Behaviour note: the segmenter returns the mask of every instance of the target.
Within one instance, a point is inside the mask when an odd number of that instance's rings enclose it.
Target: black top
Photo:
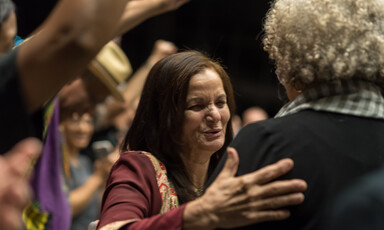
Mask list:
[[[0,57],[0,105],[1,109],[0,116],[0,154],[3,154],[19,141],[27,137],[33,136],[36,137],[41,138],[43,126],[43,121],[42,110],[33,115],[29,115],[27,112],[24,96],[21,89],[18,68],[16,63],[17,49],[11,51]]]
[[[384,162],[384,120],[366,118],[327,112],[318,112],[310,110],[305,110],[291,115],[252,124],[242,129],[231,145],[236,148],[239,153],[240,161],[238,173],[240,175],[253,171],[287,157],[293,159],[295,164],[293,170],[280,179],[297,178],[304,179],[308,184],[308,188],[305,194],[305,200],[303,204],[291,208],[291,216],[288,220],[258,224],[244,229],[266,229],[270,230],[277,229],[291,230],[306,229],[316,230],[321,228],[323,212],[326,204],[334,198],[340,191],[365,173],[377,168]],[[224,165],[225,157],[214,174],[214,178]]]
[[[341,193],[336,201],[329,210],[326,211],[326,216],[325,221],[328,222],[324,230],[337,230],[341,229],[356,230],[366,229],[373,230],[380,230],[384,229],[384,166],[381,169],[367,175],[362,178],[352,186],[345,191]]]

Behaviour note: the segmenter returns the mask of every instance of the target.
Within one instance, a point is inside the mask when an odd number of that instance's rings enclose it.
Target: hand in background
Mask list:
[[[190,0],[141,0],[141,1],[137,0],[135,1],[131,1],[127,3],[122,16],[119,23],[118,22],[117,29],[115,35],[121,35],[125,33],[134,27],[146,20],[150,18],[167,12],[172,11],[177,9],[189,1]]]
[[[147,64],[150,68],[160,60],[165,57],[172,54],[176,53],[178,49],[173,43],[168,41],[162,40],[157,40],[155,43],[151,53],[147,60]]]
[[[28,138],[16,144],[12,150],[5,154],[0,156],[0,229],[15,230],[23,229],[22,218],[22,213],[24,208],[30,199],[31,193],[28,180],[31,174],[33,166],[33,162],[38,158],[42,150],[42,145],[40,141],[34,138]]]
[[[148,3],[154,5],[152,6],[156,6],[158,9],[157,14],[160,14],[175,10],[179,8],[183,5],[190,1],[191,0],[147,0]]]
[[[94,175],[96,175],[100,177],[102,183],[99,185],[103,185],[106,181],[109,175],[110,170],[113,164],[109,159],[108,156],[104,157],[105,158],[95,160],[94,165]]]

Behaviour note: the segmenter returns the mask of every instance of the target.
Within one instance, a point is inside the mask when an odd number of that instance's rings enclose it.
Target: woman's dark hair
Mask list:
[[[15,11],[15,6],[11,0],[0,0],[0,27],[2,23],[8,19],[11,14],[11,13]]]
[[[190,79],[195,75],[206,69],[211,69],[218,73],[222,81],[227,97],[228,108],[232,117],[235,110],[235,105],[232,86],[228,75],[219,63],[196,51],[185,51],[167,57],[158,62],[151,70],[145,83],[136,115],[130,128],[122,144],[122,151],[133,150],[140,150],[150,152],[162,162],[167,167],[168,177],[175,187],[180,203],[184,203],[196,198],[196,194],[193,191],[193,186],[180,156],[183,148],[183,144],[181,140],[184,117],[184,113],[186,106],[186,100]],[[231,118],[227,124],[225,140],[224,146],[212,155],[208,173],[210,174],[215,167],[222,156],[233,137]]]

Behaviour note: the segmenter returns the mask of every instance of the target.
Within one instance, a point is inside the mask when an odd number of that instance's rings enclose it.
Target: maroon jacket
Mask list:
[[[156,179],[156,174],[153,165],[147,157],[139,152],[133,152],[129,151],[122,154],[119,159],[112,168],[103,197],[100,219],[97,229],[111,223],[118,221],[122,221],[132,219],[140,219],[127,225],[122,229],[126,230],[139,229],[143,230],[148,229],[154,230],[157,229],[182,230],[182,221],[185,204],[179,207],[163,214],[159,214],[162,204],[161,196],[159,190]]]

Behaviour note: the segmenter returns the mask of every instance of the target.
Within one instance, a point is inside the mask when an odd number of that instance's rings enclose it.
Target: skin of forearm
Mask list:
[[[75,216],[83,211],[88,205],[91,200],[95,196],[93,196],[103,183],[103,180],[101,176],[94,174],[89,177],[89,178],[84,185],[70,192],[70,196],[69,197],[70,203],[72,210],[72,216]]]
[[[98,52],[115,34],[117,24],[120,20],[127,2],[127,0],[116,0],[112,1],[102,0],[61,0],[46,21],[41,27],[39,32],[27,42],[21,45],[18,56],[18,62],[22,87],[26,99],[28,112],[32,113],[42,106],[45,102],[54,96],[60,89],[64,85],[78,76],[85,70],[86,66],[90,61]]]
[[[163,9],[163,8],[160,2],[160,1],[154,3],[151,1],[132,1],[127,4],[124,12],[122,16],[118,27],[116,31],[116,35],[120,35],[128,31],[136,26],[141,23],[150,18],[163,13],[167,11]]]
[[[126,104],[131,104],[132,101],[136,98],[140,96],[143,87],[151,67],[147,65],[143,65],[136,71],[129,81],[125,89],[124,90],[124,96]]]

